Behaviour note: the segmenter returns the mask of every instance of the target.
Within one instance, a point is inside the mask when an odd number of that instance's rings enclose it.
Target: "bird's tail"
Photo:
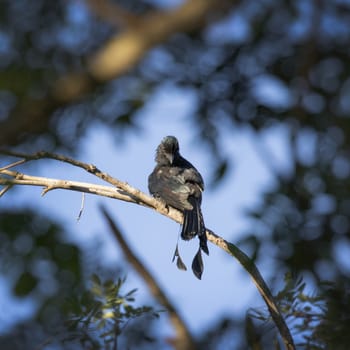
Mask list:
[[[190,210],[184,210],[184,219],[182,227],[181,236],[182,240],[189,240],[198,235],[200,243],[200,248],[209,256],[209,251],[207,245],[206,229],[204,223],[203,216],[201,211],[200,202],[198,199],[192,198],[190,196],[189,201],[194,208]]]

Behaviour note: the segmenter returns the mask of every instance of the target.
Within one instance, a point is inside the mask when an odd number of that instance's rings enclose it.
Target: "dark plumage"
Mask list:
[[[198,235],[200,243],[200,248],[193,262],[192,267],[197,277],[200,279],[203,267],[200,253],[200,249],[209,254],[207,243],[206,231],[202,214],[201,209],[202,192],[204,188],[203,178],[193,165],[181,156],[179,152],[179,145],[177,139],[173,136],[167,136],[162,141],[158,147],[156,153],[156,167],[150,175],[148,179],[148,185],[150,193],[157,198],[163,200],[166,204],[183,212],[184,218],[181,234],[182,239],[189,240]]]

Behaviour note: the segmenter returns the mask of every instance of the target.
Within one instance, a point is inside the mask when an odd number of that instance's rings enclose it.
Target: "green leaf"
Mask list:
[[[36,286],[38,282],[38,279],[29,272],[25,272],[21,274],[21,275],[17,281],[17,282],[14,288],[14,292],[17,296],[22,297],[26,296],[31,292],[33,291]]]
[[[125,297],[127,297],[133,294],[137,291],[137,288],[135,288],[133,289],[126,294]]]
[[[94,284],[101,286],[99,285],[101,285],[101,281],[98,275],[94,273],[93,275],[92,273],[91,280]]]

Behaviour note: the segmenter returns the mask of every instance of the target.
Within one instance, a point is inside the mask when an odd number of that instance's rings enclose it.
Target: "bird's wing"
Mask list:
[[[183,171],[183,175],[185,182],[186,183],[190,183],[198,185],[202,192],[204,189],[204,183],[202,177],[198,171],[194,168],[188,168],[190,169],[186,169]]]
[[[184,158],[180,156],[177,160],[177,169],[180,168],[182,173],[183,178],[185,183],[191,183],[196,184],[200,187],[203,192],[204,188],[204,183],[203,179],[201,175],[195,167],[188,161]]]
[[[165,203],[182,211],[185,209],[189,210],[193,209],[192,205],[188,202],[187,197],[191,194],[192,190],[185,182],[183,176],[175,176],[174,172],[174,168],[168,167],[161,167],[154,170],[149,177],[149,189],[152,194],[157,197],[160,197]]]

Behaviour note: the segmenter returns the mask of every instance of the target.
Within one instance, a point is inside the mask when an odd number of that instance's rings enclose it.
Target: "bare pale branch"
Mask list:
[[[0,170],[0,185],[11,187],[15,185],[36,186],[43,188],[42,196],[51,190],[60,189],[75,191],[108,197],[128,202],[136,203],[134,199],[129,195],[117,188],[113,187],[75,181],[57,179],[27,175],[22,173],[8,170]],[[5,177],[1,175],[7,175]]]

